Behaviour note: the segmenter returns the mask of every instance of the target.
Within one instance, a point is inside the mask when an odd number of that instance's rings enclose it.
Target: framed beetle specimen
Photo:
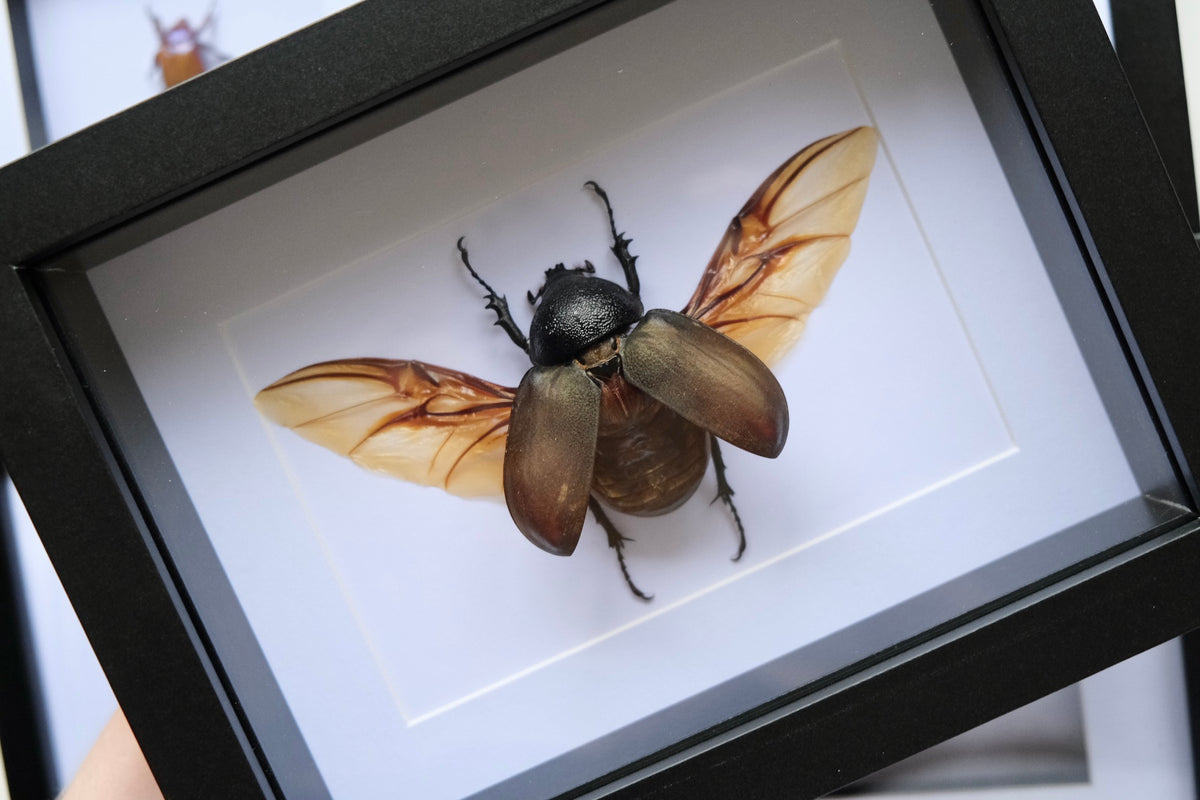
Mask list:
[[[712,457],[720,498],[732,512],[739,534],[737,561],[747,547],[717,442],[718,437],[760,456],[777,457],[787,439],[787,398],[763,360],[775,360],[793,344],[846,256],[849,236],[860,211],[877,145],[874,129],[864,127],[825,138],[802,149],[770,174],[735,216],[683,314],[659,308],[644,315],[631,239],[617,230],[609,198],[594,181],[586,184],[604,201],[613,237],[612,250],[625,274],[627,288],[597,277],[592,263],[569,270],[561,263],[546,271],[543,287],[527,296],[536,309],[527,338],[514,323],[507,302],[472,269],[462,239],[457,244],[465,267],[484,289],[499,326],[535,363],[516,390],[419,362],[366,359],[322,363],[293,372],[259,392],[255,402],[263,415],[369,468],[467,496],[490,493],[504,496],[515,523],[532,543],[556,556],[574,553],[588,509],[606,533],[631,592],[650,600],[631,580],[623,555],[624,541],[596,498],[632,515],[653,516],[675,510],[693,495]]]
[[[135,0],[67,7],[37,0],[11,0],[9,10],[31,146],[35,148],[67,136],[244,53],[260,47],[345,7],[350,0],[332,0],[283,6],[257,1],[222,3],[211,0],[157,0],[148,3]],[[194,126],[213,124],[218,117],[192,120]]]
[[[14,201],[6,289],[5,374],[34,376],[5,386],[5,458],[168,795],[356,797],[393,785],[421,797],[692,796],[813,796],[1195,625],[1195,397],[1181,368],[1196,323],[1162,305],[1195,286],[1194,249],[1128,104],[1112,107],[1123,83],[1086,2],[1032,26],[1022,0],[807,4],[801,26],[791,5],[764,0],[759,8],[627,2],[482,10],[463,0],[452,35],[417,12],[369,2],[0,172],[0,199],[37,196],[27,182],[65,173],[76,147],[119,147],[125,127],[202,110],[209,86],[275,86],[271,98],[318,97],[203,148],[157,179],[54,207],[69,233]],[[772,372],[787,403],[788,445],[773,459],[720,449],[748,545],[739,561],[717,470],[689,475],[680,507],[655,517],[605,510],[616,535],[578,535],[599,473],[625,481],[633,471],[598,466],[596,383],[606,379],[602,347],[615,336],[626,380],[692,424],[698,444],[669,448],[707,463],[706,430],[732,442],[739,423],[768,421],[762,453],[779,449],[780,403],[766,374],[716,379],[717,368],[758,363],[706,327],[706,306],[729,298],[723,256],[750,240],[777,169],[799,152],[836,152],[839,141],[859,156],[807,160],[835,189],[869,182],[832,229],[854,242],[804,335]],[[262,418],[313,429],[339,452],[387,444],[396,392],[402,378],[492,395],[474,408],[509,414],[509,440],[461,476],[446,468],[420,486],[409,476],[464,450],[443,442],[500,433],[498,421],[384,453],[408,481],[371,474]],[[462,477],[508,482],[506,503],[465,502],[440,488]],[[171,680],[145,673],[128,617],[169,654]],[[580,336],[548,334],[584,295],[608,310],[585,318]],[[614,574],[609,543],[622,537],[633,580],[656,599],[642,604]],[[206,721],[202,756],[186,731],[166,730],[164,715]],[[340,54],[314,85],[290,83],[320,53]],[[822,293],[766,290],[754,298],[813,307]],[[712,411],[711,397],[750,394],[759,410]],[[528,537],[575,556],[563,563],[512,537],[513,518]],[[771,275],[775,250],[750,249],[749,272]],[[1060,37],[1095,57],[1084,66],[1057,58]],[[445,396],[424,408],[420,438],[448,408]],[[31,406],[19,385],[67,387]],[[813,238],[766,213],[765,233]],[[196,760],[234,764],[227,775],[194,772]],[[634,512],[673,505],[661,486]],[[838,259],[814,259],[822,292]],[[403,60],[379,39],[406,30]],[[96,552],[128,592],[97,576]],[[289,394],[306,382],[322,400]],[[337,421],[362,413],[350,434]]]

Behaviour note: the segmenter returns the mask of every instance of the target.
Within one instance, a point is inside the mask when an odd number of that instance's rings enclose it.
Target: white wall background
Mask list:
[[[7,3],[0,7],[0,59],[0,164],[5,164],[20,157],[29,149],[24,124],[24,116],[10,25],[8,19]]]

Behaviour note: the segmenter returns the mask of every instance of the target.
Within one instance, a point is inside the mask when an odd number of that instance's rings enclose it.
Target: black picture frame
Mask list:
[[[1193,155],[1191,145],[1189,112],[1186,94],[1180,36],[1175,5],[1158,0],[1115,0],[1111,3],[1114,46],[1143,114],[1193,231],[1200,230],[1200,214],[1197,210]]]
[[[41,676],[35,655],[33,625],[18,553],[7,490],[0,493],[0,698],[0,743],[3,747],[7,795],[17,800],[51,796],[58,789],[52,761]],[[0,485],[7,489],[7,475],[0,464]]]
[[[1164,0],[1115,0],[1111,3],[1114,46],[1166,168],[1194,235],[1200,235],[1200,216],[1198,212],[1194,154],[1191,145],[1191,117],[1187,100],[1181,36],[1175,4]],[[1200,633],[1193,631],[1181,639],[1191,740],[1193,779],[1200,793]]]
[[[663,4],[655,2],[481,4],[462,0],[431,9],[367,1],[0,170],[0,255],[9,266],[0,277],[0,449],[164,794],[171,797],[323,797],[329,794],[191,508],[178,503],[179,481],[148,416],[134,397],[111,392],[129,373],[110,330],[64,324],[92,301],[81,268],[180,225]],[[994,130],[1028,131],[1116,327],[1186,495],[1178,516],[1004,597],[786,693],[656,753],[558,794],[570,798],[594,791],[621,797],[815,797],[1200,625],[1200,547],[1195,470],[1200,461],[1200,380],[1189,367],[1200,353],[1200,323],[1190,311],[1200,286],[1196,249],[1131,93],[1090,4],[1082,0],[1047,7],[1031,0],[939,1],[933,5],[962,70],[984,60],[1002,69],[1006,81],[973,99]],[[166,529],[188,531],[184,553],[165,546]],[[204,628],[213,614],[227,621],[220,632]],[[230,107],[229,96],[252,98]]]
[[[11,38],[13,43],[13,53],[17,69],[24,119],[24,124],[31,150],[47,144],[48,138],[32,48],[32,41],[28,11],[25,0],[8,0],[7,6]]]

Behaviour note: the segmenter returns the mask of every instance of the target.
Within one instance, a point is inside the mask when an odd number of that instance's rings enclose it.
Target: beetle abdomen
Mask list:
[[[164,87],[170,88],[204,72],[206,68],[199,52],[195,49],[183,53],[169,52],[165,49],[155,58],[162,72]]]
[[[592,485],[593,491],[612,508],[632,515],[647,516],[668,513],[683,504],[695,491],[706,471],[709,457],[709,434],[642,392],[617,373],[603,381],[599,428]]]

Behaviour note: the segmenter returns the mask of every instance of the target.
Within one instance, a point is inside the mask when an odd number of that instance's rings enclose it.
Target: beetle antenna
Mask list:
[[[611,249],[618,260],[624,272],[628,288],[631,293],[640,298],[640,283],[636,269],[637,256],[632,255],[629,250],[629,245],[633,242],[622,232],[618,232],[616,228],[613,210],[607,194],[595,181],[587,181],[584,185],[598,195],[604,203],[606,209],[613,241]]]
[[[739,544],[737,553],[731,560],[736,562],[741,558],[746,548],[746,537],[744,527],[739,514],[732,500],[734,493],[727,480],[725,472],[726,468],[718,444],[718,439],[710,433],[711,453],[716,473],[718,490],[716,495],[711,502],[714,503],[720,500],[728,507],[734,517],[739,537]]]
[[[147,7],[146,12],[155,28],[157,34],[161,39],[165,39],[165,31],[160,20],[154,13],[151,8]]]
[[[207,14],[199,26],[194,31],[196,35],[198,35],[213,23],[216,10],[216,0],[213,0]]]
[[[512,319],[507,302],[506,297],[497,294],[493,288],[478,274],[469,262],[467,250],[464,243],[466,237],[460,237],[457,244],[461,259],[470,274],[487,292],[485,308],[495,311],[498,319],[494,324],[500,326],[515,344],[528,354],[530,346],[525,336]]]
[[[642,592],[633,582],[629,573],[623,554],[624,542],[631,540],[619,533],[598,502],[594,497],[589,497],[588,504],[596,519],[607,535],[609,546],[616,551],[620,570],[628,586],[634,595],[644,601],[650,601],[653,597]]]

